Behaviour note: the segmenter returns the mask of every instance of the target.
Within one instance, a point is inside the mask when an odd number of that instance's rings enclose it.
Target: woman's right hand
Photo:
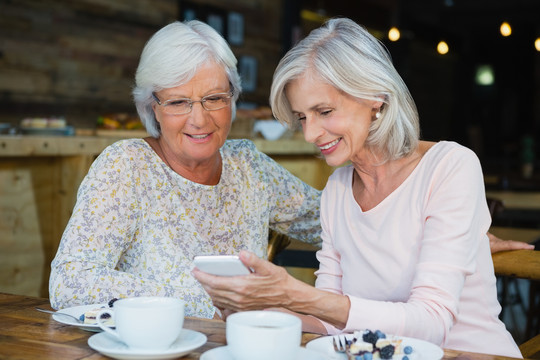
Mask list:
[[[295,280],[288,274],[284,268],[275,265],[265,260],[259,258],[254,254],[243,250],[239,255],[242,262],[249,268],[253,270],[252,274],[246,275],[228,277],[212,275],[201,271],[197,269],[192,270],[194,277],[202,284],[204,288],[211,297],[215,306],[221,309],[228,309],[234,311],[258,310],[270,307],[286,307],[290,303],[288,287],[290,283]]]

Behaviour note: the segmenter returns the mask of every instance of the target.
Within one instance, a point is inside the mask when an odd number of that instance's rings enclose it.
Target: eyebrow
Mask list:
[[[228,82],[229,91],[225,89],[227,85],[223,87],[219,86],[217,86],[211,89],[207,94],[202,96],[201,98],[210,95],[218,93],[224,93],[233,92],[234,90],[232,83]],[[172,94],[167,97],[169,99],[191,99],[189,96],[183,95]]]
[[[313,111],[321,107],[333,107],[326,103],[319,103],[312,106],[307,109],[309,111]],[[291,112],[294,113],[304,113],[304,112],[296,110],[295,110],[291,108]]]

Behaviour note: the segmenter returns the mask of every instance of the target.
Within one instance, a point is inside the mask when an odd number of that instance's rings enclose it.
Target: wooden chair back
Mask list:
[[[276,231],[269,229],[268,248],[267,247],[268,259],[271,263],[277,254],[283,250],[289,245],[291,241],[289,237]]]
[[[496,253],[492,255],[495,273],[496,275],[517,278],[528,279],[534,281],[540,281],[540,251],[530,250],[514,250]],[[519,346],[521,352],[524,358],[536,358],[540,352],[540,335],[537,335],[526,341]],[[528,316],[534,315],[529,311]],[[531,286],[530,291],[535,287]]]

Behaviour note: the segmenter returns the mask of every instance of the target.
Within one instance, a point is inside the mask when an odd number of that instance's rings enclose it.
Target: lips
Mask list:
[[[321,151],[324,151],[329,149],[333,147],[338,144],[341,140],[342,139],[341,137],[333,141],[322,145],[318,145]]]
[[[206,134],[185,134],[188,136],[195,139],[203,139],[209,136],[210,134],[208,133]]]

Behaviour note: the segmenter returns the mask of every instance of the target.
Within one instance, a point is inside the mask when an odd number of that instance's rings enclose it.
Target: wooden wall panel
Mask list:
[[[141,51],[149,37],[162,26],[179,19],[181,0],[84,0],[72,1],[68,0],[14,1],[0,0],[0,100],[0,122],[8,122],[16,125],[22,118],[32,116],[46,117],[53,116],[66,116],[69,123],[79,128],[94,128],[98,117],[106,113],[123,112],[136,113],[131,96],[135,72]],[[250,0],[212,1],[196,0],[191,2],[203,7],[210,6],[218,9],[224,14],[233,11],[244,15],[244,44],[232,47],[237,57],[247,55],[255,57],[258,62],[257,89],[244,95],[241,99],[263,105],[267,105],[272,75],[282,53],[282,20],[282,2],[270,0]]]
[[[33,181],[32,169],[13,162],[4,163],[0,169],[0,189],[9,189],[9,191],[3,191],[0,200],[0,232],[1,236],[0,243],[0,288],[6,292],[39,296],[40,292],[45,262],[42,246],[38,209]]]

